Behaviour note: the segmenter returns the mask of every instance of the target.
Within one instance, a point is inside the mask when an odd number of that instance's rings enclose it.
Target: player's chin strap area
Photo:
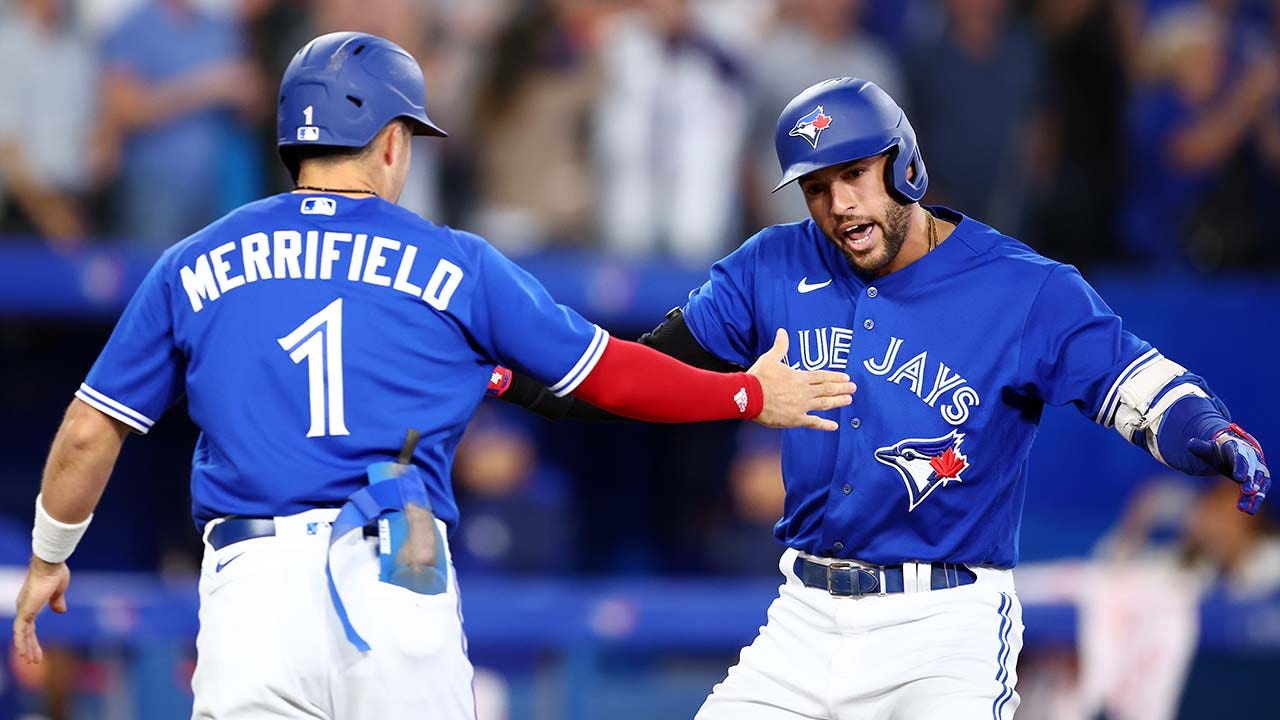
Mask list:
[[[331,563],[333,547],[341,538],[374,522],[379,522],[380,552],[383,559],[381,579],[424,594],[435,594],[446,590],[447,577],[446,561],[423,479],[416,468],[388,462],[371,465],[369,469],[370,485],[351,495],[332,524],[325,570],[331,599],[348,640],[362,653],[371,648],[353,627],[333,578]]]

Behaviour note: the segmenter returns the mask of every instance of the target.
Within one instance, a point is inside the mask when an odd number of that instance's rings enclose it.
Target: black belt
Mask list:
[[[208,542],[212,549],[216,551],[235,543],[255,538],[272,536],[276,534],[275,520],[270,518],[228,518],[219,523],[209,532]]]
[[[845,561],[836,561],[829,564],[812,561],[801,556],[796,558],[793,567],[795,573],[805,586],[824,590],[837,597],[858,597],[871,594],[901,593],[904,589],[903,565],[871,566]],[[931,571],[931,590],[939,590],[971,584],[977,580],[976,572],[963,565],[948,563],[933,563]]]
[[[275,520],[271,518],[227,518],[215,526],[209,533],[208,542],[212,549],[216,551],[235,543],[256,538],[274,536],[276,532]],[[365,536],[376,535],[376,526],[372,525],[365,528]]]

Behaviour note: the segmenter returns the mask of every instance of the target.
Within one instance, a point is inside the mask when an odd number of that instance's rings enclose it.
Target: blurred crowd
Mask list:
[[[814,81],[851,74],[877,81],[906,108],[918,132],[931,179],[927,202],[954,206],[1067,261],[1217,268],[1280,261],[1264,212],[1280,199],[1280,0],[66,0],[0,0],[0,237],[40,238],[64,253],[89,244],[136,245],[159,251],[244,201],[290,188],[275,156],[273,90],[294,51],[316,34],[337,30],[372,31],[396,41],[421,61],[427,78],[429,114],[451,133],[447,140],[420,139],[413,176],[401,203],[426,216],[474,230],[511,253],[568,244],[700,265],[720,256],[761,226],[807,216],[798,192],[769,193],[774,181],[773,126],[785,101]]]

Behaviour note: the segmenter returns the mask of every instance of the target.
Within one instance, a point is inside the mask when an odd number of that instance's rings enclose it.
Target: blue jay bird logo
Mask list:
[[[966,435],[953,430],[943,437],[923,439],[910,438],[876,450],[874,455],[876,460],[897,470],[906,485],[909,498],[909,512],[913,510],[927,498],[933,491],[951,481],[962,482],[961,474],[969,465],[966,456],[958,451]]]
[[[801,137],[808,141],[815,150],[821,133],[831,125],[832,117],[825,114],[823,106],[819,105],[812,111],[798,120],[794,128],[789,132],[789,136],[796,136]]]

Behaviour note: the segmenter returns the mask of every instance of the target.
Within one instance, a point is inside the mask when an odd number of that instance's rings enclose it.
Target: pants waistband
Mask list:
[[[251,539],[281,535],[304,534],[309,535],[328,534],[332,521],[337,517],[338,509],[320,508],[293,515],[268,518],[233,517],[217,519],[210,522],[205,534],[206,541],[212,549],[216,551],[236,543]],[[376,525],[371,525],[365,528],[365,536],[377,535]]]
[[[965,565],[949,563],[909,563],[897,565],[877,566],[848,561],[832,561],[820,562],[799,554],[792,565],[794,573],[804,586],[824,590],[836,597],[856,597],[931,590],[942,590],[972,584],[977,580],[977,574]]]

